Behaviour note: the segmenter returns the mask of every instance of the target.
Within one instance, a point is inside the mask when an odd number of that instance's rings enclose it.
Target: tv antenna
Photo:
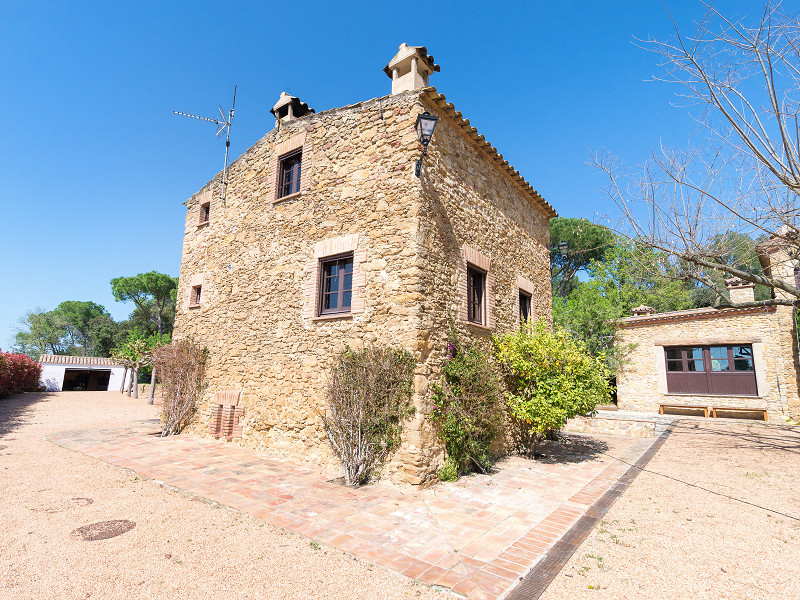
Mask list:
[[[236,92],[237,86],[235,85],[234,89],[233,100],[231,108],[226,115],[221,105],[219,105],[219,118],[209,118],[179,111],[173,110],[174,114],[188,117],[212,123],[217,126],[216,136],[218,140],[224,131],[226,136],[224,169],[222,179],[222,205],[225,206],[226,194],[228,162],[229,158],[230,136],[230,132],[234,115]]]

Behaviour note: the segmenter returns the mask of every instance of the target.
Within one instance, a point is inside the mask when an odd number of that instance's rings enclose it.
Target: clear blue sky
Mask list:
[[[178,275],[184,216],[183,201],[221,170],[225,142],[215,140],[213,126],[172,115],[172,108],[214,116],[218,104],[228,107],[234,84],[239,87],[231,148],[234,159],[272,128],[274,121],[268,111],[284,89],[319,111],[390,93],[390,81],[381,70],[403,42],[427,46],[443,69],[430,80],[564,217],[614,213],[602,194],[603,178],[585,164],[591,149],[607,148],[631,163],[643,161],[661,142],[685,144],[692,126],[685,109],[672,107],[674,88],[647,80],[657,69],[657,57],[633,45],[633,36],[669,36],[670,24],[662,2],[653,0],[405,3],[389,2],[42,2],[30,1],[0,4],[0,107],[2,139],[0,146],[0,347],[10,348],[17,320],[30,308],[52,309],[63,300],[91,300],[104,305],[117,320],[127,317],[133,306],[114,302],[108,283],[112,277],[154,270]],[[684,0],[670,5],[680,24],[688,25],[702,13],[698,2]],[[759,12],[760,1],[718,3],[740,16]]]

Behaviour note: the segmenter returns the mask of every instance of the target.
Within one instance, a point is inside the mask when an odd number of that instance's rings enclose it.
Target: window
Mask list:
[[[200,213],[199,224],[204,224],[209,222],[210,216],[210,202],[206,202],[200,206]]]
[[[327,258],[320,261],[320,283],[319,288],[318,311],[319,315],[343,313],[351,313],[353,273],[353,254],[349,253],[337,257]]]
[[[757,390],[752,345],[732,345],[726,346],[671,347],[665,348],[665,353],[667,376],[668,393],[694,393],[716,395],[757,395]]]
[[[279,166],[279,175],[278,198],[284,197],[300,192],[302,149],[280,157]]]
[[[520,290],[519,289],[519,312],[520,322],[523,323],[527,322],[531,317],[531,303],[532,295]]]
[[[467,312],[469,321],[478,324],[484,325],[485,303],[486,279],[486,273],[469,264],[467,270]]]
[[[202,285],[198,285],[192,287],[190,302],[190,306],[196,307],[200,306],[202,289]]]

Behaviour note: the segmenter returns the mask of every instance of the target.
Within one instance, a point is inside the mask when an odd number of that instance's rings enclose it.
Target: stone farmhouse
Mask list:
[[[634,316],[620,320],[615,345],[631,348],[626,363],[617,372],[618,407],[622,409],[655,412],[692,412],[710,417],[750,416],[782,422],[783,417],[800,418],[798,345],[794,308],[789,306],[705,308],[655,314],[651,307],[641,306],[634,309]],[[759,247],[759,255],[764,271],[797,287],[798,269],[782,245],[773,238]],[[730,279],[726,281],[732,303],[753,302],[754,285],[738,279]],[[777,296],[785,293],[776,289]]]
[[[346,344],[356,348],[369,341],[413,351],[419,359],[414,378],[415,417],[405,423],[402,442],[384,472],[394,481],[421,484],[430,481],[443,458],[443,449],[430,424],[431,384],[439,378],[450,313],[464,335],[479,338],[515,328],[528,316],[550,320],[549,219],[557,213],[428,81],[439,68],[424,47],[403,45],[384,70],[391,81],[391,94],[339,108],[316,112],[298,98],[283,93],[272,111],[276,126],[229,167],[224,205],[220,173],[187,201],[175,339],[190,337],[208,348],[207,391],[193,431],[322,463],[335,463],[323,429],[329,365]],[[414,167],[423,150],[414,128],[418,116],[425,111],[439,118],[418,177]]]

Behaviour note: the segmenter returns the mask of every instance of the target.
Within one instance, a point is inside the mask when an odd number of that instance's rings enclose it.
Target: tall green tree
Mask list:
[[[132,301],[140,312],[140,317],[146,320],[154,321],[156,325],[156,331],[160,334],[165,333],[165,314],[169,313],[170,306],[174,312],[175,297],[174,292],[177,287],[178,279],[162,273],[153,271],[129,277],[120,277],[112,279],[110,283],[115,300],[120,301]]]
[[[83,356],[107,356],[114,344],[118,327],[104,307],[91,301],[64,301],[51,311],[31,311],[21,321],[22,327],[16,335],[16,350],[38,359],[41,354],[63,354]]]
[[[19,329],[15,336],[14,350],[19,353],[24,354],[37,361],[42,354],[63,354],[66,350],[64,343],[65,328],[62,319],[55,311],[46,311],[38,309],[29,312],[19,320]]]
[[[601,262],[609,248],[615,244],[615,235],[607,228],[593,223],[585,219],[565,218],[555,218],[550,221],[550,250],[551,272],[554,295],[563,298],[577,285],[576,275],[582,271],[586,271],[593,262]],[[558,246],[564,243],[568,244],[568,249],[564,255]]]
[[[601,261],[593,261],[587,268],[589,276],[587,281],[581,282],[564,298],[553,297],[553,314],[556,325],[565,330],[574,339],[581,341],[593,355],[605,354],[612,366],[619,357],[614,354],[613,338],[615,321],[623,317],[630,316],[632,308],[641,304],[652,306],[658,313],[691,308],[691,285],[673,273],[669,256],[662,252],[646,246],[620,240],[608,250]]]

